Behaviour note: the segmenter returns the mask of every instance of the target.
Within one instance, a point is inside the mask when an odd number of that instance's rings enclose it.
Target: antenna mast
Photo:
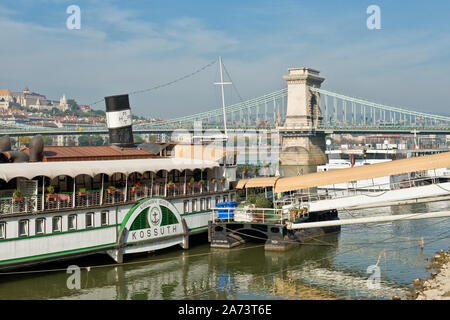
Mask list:
[[[220,82],[213,83],[216,85],[221,85],[222,102],[223,112],[224,126],[225,136],[226,140],[228,138],[227,131],[226,111],[225,107],[224,90],[224,85],[231,84],[233,83],[231,82],[224,82],[223,79],[222,60],[220,56],[219,57],[220,78]]]

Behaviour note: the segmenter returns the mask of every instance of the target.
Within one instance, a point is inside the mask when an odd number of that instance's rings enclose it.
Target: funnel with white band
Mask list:
[[[120,95],[105,97],[107,126],[109,131],[110,143],[117,146],[127,148],[134,147],[134,143],[132,127],[132,117],[128,95]]]

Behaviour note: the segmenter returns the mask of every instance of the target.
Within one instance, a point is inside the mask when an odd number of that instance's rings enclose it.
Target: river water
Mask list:
[[[432,271],[425,268],[436,251],[450,249],[450,218],[440,218],[366,225],[343,226],[340,232],[323,236],[286,252],[266,252],[261,242],[248,243],[233,249],[211,249],[204,235],[192,239],[190,249],[172,248],[151,254],[127,257],[122,265],[114,265],[106,255],[93,256],[81,259],[44,265],[37,270],[22,270],[18,273],[0,275],[0,299],[99,299],[103,300],[128,299],[333,299],[390,299],[395,295],[405,299],[412,288],[412,281],[417,278],[428,278]],[[350,215],[360,217],[375,214],[400,214],[449,210],[450,201],[371,209],[338,213],[342,219]],[[80,288],[69,289],[67,283],[70,276],[66,271],[68,265],[80,266]],[[419,244],[421,236],[425,242],[422,250]]]

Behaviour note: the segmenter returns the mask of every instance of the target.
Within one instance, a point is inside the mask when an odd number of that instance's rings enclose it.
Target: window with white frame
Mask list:
[[[6,237],[6,222],[0,222],[0,239],[5,239]]]
[[[192,201],[192,212],[198,211],[197,210],[197,201],[198,200],[194,199]]]
[[[28,219],[24,219],[19,221],[19,231],[18,229],[19,237],[29,236],[29,221]]]
[[[189,200],[184,200],[183,205],[183,213],[188,213],[189,211]]]
[[[35,234],[37,235],[46,233],[45,232],[45,223],[46,219],[44,218],[37,218],[35,221]]]
[[[76,230],[77,228],[77,216],[76,214],[72,214],[68,216],[68,230]]]
[[[94,227],[94,213],[92,212],[88,212],[90,213],[86,213],[86,228],[90,228]]]
[[[56,216],[52,218],[52,232],[61,232],[62,230],[62,217],[60,216]]]
[[[211,197],[208,197],[206,201],[206,208],[209,209],[211,208]]]
[[[108,223],[109,211],[105,210],[107,211],[102,211],[101,214],[101,226],[105,226],[109,224]]]
[[[205,198],[201,198],[200,201],[200,209],[201,211],[205,210],[205,204],[206,200]]]

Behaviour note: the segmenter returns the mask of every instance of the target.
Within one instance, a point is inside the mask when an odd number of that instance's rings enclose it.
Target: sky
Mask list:
[[[450,77],[450,1],[364,0],[295,1],[283,0],[236,1],[168,0],[163,1],[63,0],[28,1],[24,0],[0,0],[0,88],[21,92],[25,86],[52,99],[59,99],[63,94],[83,105],[100,101],[106,96],[127,93],[154,87],[187,75],[221,57],[235,87],[226,87],[226,103],[230,104],[260,96],[287,87],[282,77],[293,67],[309,67],[320,71],[320,75],[325,78],[323,89],[384,104],[430,113],[450,115],[449,91]],[[171,118],[214,109],[221,106],[220,89],[212,83],[219,81],[218,63],[215,63],[198,74],[163,88],[129,96],[132,110],[138,116]],[[380,7],[381,29],[370,30],[367,26],[367,9],[372,4]],[[66,22],[71,14],[65,11],[71,5],[77,5],[81,11],[80,29],[67,29]],[[104,109],[104,102],[91,105],[95,109]]]

